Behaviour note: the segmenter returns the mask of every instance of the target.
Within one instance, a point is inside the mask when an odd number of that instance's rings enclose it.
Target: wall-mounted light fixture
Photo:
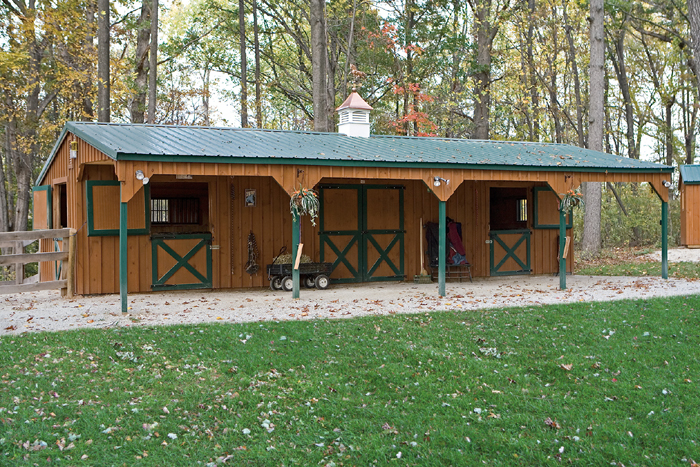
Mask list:
[[[666,180],[662,180],[662,185],[667,188],[671,187],[671,182],[670,182]]]
[[[441,182],[443,182],[447,185],[449,185],[450,181],[449,179],[445,179],[441,177],[437,176],[434,177],[434,181],[433,183],[435,187],[439,187],[441,184]]]
[[[142,181],[143,183],[143,185],[145,185],[149,183],[149,178],[145,176],[144,172],[141,170],[137,170],[135,174],[136,179]]]
[[[69,155],[70,159],[77,159],[78,145],[78,141],[74,140],[70,142],[70,148]]]

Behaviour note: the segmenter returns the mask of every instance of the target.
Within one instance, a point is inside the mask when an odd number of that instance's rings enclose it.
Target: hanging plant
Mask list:
[[[571,212],[574,207],[584,207],[584,203],[583,196],[579,189],[571,189],[564,194],[559,194],[562,196],[559,208],[559,210],[564,212],[567,214]]]
[[[318,195],[314,190],[303,188],[300,185],[300,189],[294,192],[291,197],[290,204],[290,212],[295,220],[300,216],[308,214],[311,218],[312,225],[316,226],[315,219],[318,215],[320,205]]]

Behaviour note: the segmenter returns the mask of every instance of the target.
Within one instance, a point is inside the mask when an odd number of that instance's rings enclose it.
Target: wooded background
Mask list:
[[[53,0],[1,0],[0,5],[0,128],[0,231],[30,229],[31,186],[66,120],[89,120],[194,125],[230,125],[291,130],[335,131],[335,108],[346,98],[359,76],[359,92],[375,110],[372,115],[372,133],[554,142],[590,147],[633,158],[642,157],[670,165],[694,162],[698,107],[697,41],[691,40],[691,31],[700,30],[699,0],[620,1],[512,0],[330,0],[196,0],[159,5],[157,0]],[[629,189],[609,185],[603,197],[614,197],[619,217],[631,217],[623,195]],[[238,119],[218,112],[213,102],[234,106]],[[595,24],[604,24],[598,40],[589,39]]]

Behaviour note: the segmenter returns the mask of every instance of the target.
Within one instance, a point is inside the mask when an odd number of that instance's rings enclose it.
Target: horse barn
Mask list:
[[[438,224],[439,252],[430,266],[436,274],[439,295],[445,296],[445,280],[461,274],[466,266],[451,266],[447,259],[448,219],[459,226],[469,274],[476,277],[558,273],[560,268],[572,272],[573,248],[566,239],[572,236],[572,219],[559,212],[559,196],[587,181],[612,182],[648,182],[660,197],[663,227],[667,222],[668,184],[673,168],[561,144],[369,135],[369,105],[354,92],[340,108],[339,133],[77,122],[67,122],[34,187],[34,229],[69,227],[78,230],[74,288],[77,294],[121,293],[122,311],[127,310],[127,293],[194,288],[221,289],[269,286],[266,267],[284,246],[296,256],[298,244],[315,261],[332,263],[332,283],[410,280],[421,272],[426,223]],[[290,212],[290,196],[301,187],[317,190],[320,200],[319,217],[314,227],[307,216],[294,218]],[[55,280],[56,265],[42,262],[39,275],[42,281]],[[260,270],[250,269],[249,238],[253,237]],[[295,269],[293,297],[298,299],[303,279]],[[56,241],[42,240],[41,251],[54,251]],[[560,274],[563,289],[567,274]]]
[[[681,245],[691,248],[700,248],[700,165],[679,165],[680,177],[679,185],[681,209]]]

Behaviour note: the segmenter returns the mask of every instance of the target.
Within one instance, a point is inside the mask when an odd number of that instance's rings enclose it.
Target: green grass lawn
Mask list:
[[[144,327],[19,335],[0,338],[0,465],[129,466],[232,465],[269,466],[468,465],[600,465],[651,466],[690,465],[690,459],[700,460],[700,391],[696,388],[700,379],[700,295],[677,298],[393,316],[331,321],[201,325],[148,328]]]
[[[600,264],[578,268],[575,274],[586,275],[623,276],[661,276],[661,266],[660,262],[620,262],[622,263]],[[686,262],[680,262],[678,263],[669,263],[669,277],[678,278],[700,278],[700,263]]]

